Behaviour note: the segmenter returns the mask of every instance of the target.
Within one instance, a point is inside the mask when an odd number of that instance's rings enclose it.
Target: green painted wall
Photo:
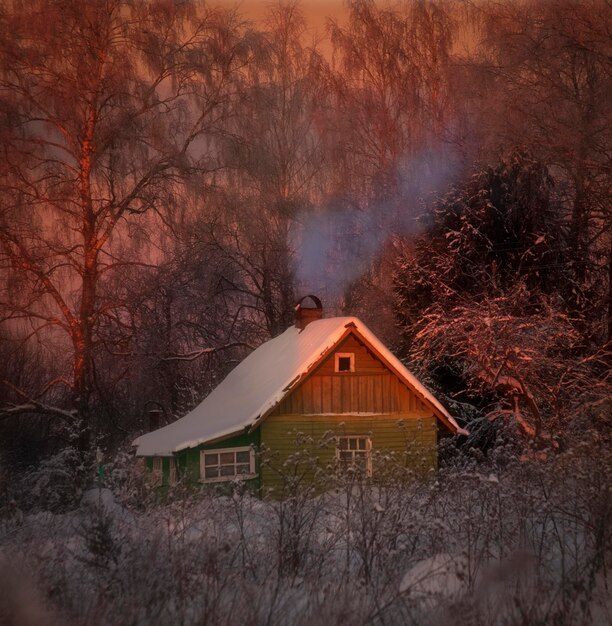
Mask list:
[[[260,432],[258,428],[254,433],[244,433],[210,444],[206,444],[192,448],[188,448],[179,452],[174,455],[177,465],[177,479],[188,485],[200,485],[200,451],[226,448],[246,447],[252,445],[258,450],[260,443]],[[169,477],[170,457],[163,457],[163,488],[167,488],[169,484]],[[258,477],[246,482],[251,489],[259,490],[260,484],[260,473],[259,460],[256,456],[256,470]],[[145,465],[150,471],[153,467],[153,457],[145,457]],[[224,483],[210,483],[210,485],[222,488]]]
[[[268,458],[261,468],[261,479],[264,492],[278,493],[282,488],[283,480],[281,475],[291,464],[290,458],[301,450],[318,458],[319,467],[334,467],[336,454],[335,442],[330,438],[336,435],[363,435],[371,437],[374,460],[378,454],[393,453],[394,461],[419,473],[424,473],[437,467],[437,425],[435,416],[424,412],[420,414],[357,415],[290,415],[270,416],[261,426],[261,443],[268,451]],[[372,470],[376,476],[376,462],[374,461]],[[328,445],[320,445],[328,438]]]
[[[252,445],[263,451],[264,463],[257,454],[256,461],[257,478],[247,481],[248,487],[263,494],[280,495],[285,476],[296,469],[296,454],[315,459],[317,466],[327,471],[334,468],[336,456],[334,436],[351,435],[362,435],[372,437],[373,474],[376,478],[378,454],[392,453],[393,461],[418,473],[425,473],[437,467],[437,439],[438,431],[436,417],[427,414],[411,415],[390,414],[386,415],[298,415],[270,416],[254,433],[246,433],[217,442],[187,449],[175,454],[177,462],[177,477],[185,484],[195,486],[200,484],[200,450],[242,447]],[[166,493],[169,483],[169,458],[164,456],[162,492]],[[228,488],[229,483],[210,483],[213,488],[224,490]],[[145,462],[147,468],[152,471],[153,457],[146,457]],[[309,466],[305,472],[305,481],[312,474]],[[304,471],[304,465],[296,470]]]

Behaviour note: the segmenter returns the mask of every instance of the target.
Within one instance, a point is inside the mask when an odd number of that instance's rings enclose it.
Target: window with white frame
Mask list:
[[[163,457],[153,457],[152,462],[152,470],[151,481],[154,486],[158,486],[162,485],[163,479]]]
[[[346,470],[356,470],[369,478],[372,474],[372,444],[370,436],[356,435],[349,436],[338,436],[336,439],[336,458],[339,467]]]
[[[335,353],[335,372],[355,372],[355,357],[354,353]]]
[[[214,482],[229,481],[236,478],[243,479],[256,477],[255,466],[255,453],[253,447],[240,447],[240,448],[205,450],[201,451],[200,463],[201,479],[204,482]]]

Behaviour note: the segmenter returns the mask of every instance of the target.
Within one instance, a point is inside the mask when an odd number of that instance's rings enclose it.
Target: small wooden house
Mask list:
[[[316,449],[322,465],[358,466],[368,475],[376,475],[375,451],[393,452],[401,460],[409,448],[423,469],[437,466],[437,442],[440,434],[464,433],[441,404],[374,335],[360,320],[354,317],[323,318],[320,302],[314,297],[316,309],[297,307],[296,325],[262,345],[241,362],[202,403],[178,421],[139,437],[134,442],[138,456],[146,458],[146,464],[163,484],[171,484],[180,476],[189,482],[216,483],[241,479],[272,492],[279,487],[279,474],[258,460],[257,450],[264,446],[280,463],[295,452],[296,432],[317,439],[325,437],[331,443]]]

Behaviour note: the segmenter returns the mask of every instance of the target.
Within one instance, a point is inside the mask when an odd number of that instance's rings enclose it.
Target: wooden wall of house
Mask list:
[[[247,432],[227,438],[221,441],[188,448],[176,453],[171,457],[163,457],[162,464],[162,487],[166,490],[169,486],[169,471],[171,459],[176,462],[177,476],[183,484],[196,485],[200,484],[200,458],[202,450],[211,450],[252,446],[258,449],[260,445],[260,428],[250,433]],[[257,478],[246,481],[249,487],[258,492],[260,485],[260,479],[258,474]],[[153,467],[153,457],[145,457],[145,467],[150,471]],[[230,483],[211,483],[213,489],[222,489]],[[256,462],[256,470],[259,474],[259,458]]]
[[[317,457],[322,468],[335,463],[336,449],[334,437],[341,435],[363,435],[371,437],[374,456],[379,452],[392,452],[397,463],[420,472],[425,472],[437,466],[437,421],[432,411],[385,366],[382,362],[353,336],[349,336],[334,352],[355,353],[355,372],[335,372],[335,353],[327,357],[304,382],[285,398],[260,427],[262,444],[269,450],[269,459],[261,468],[262,488],[280,494],[282,490],[282,477],[284,462],[299,449],[310,448],[311,454]],[[372,472],[376,474],[376,461]]]
[[[408,414],[430,415],[432,413],[415,394],[404,385],[399,380],[387,367],[353,336],[349,336],[334,353],[327,357],[301,385],[284,399],[274,410],[273,415],[357,413]],[[355,372],[334,372],[335,352],[355,354]]]
[[[334,467],[336,456],[335,436],[350,435],[368,436],[372,439],[373,459],[373,476],[381,468],[377,461],[377,454],[392,453],[393,462],[403,467],[407,467],[420,474],[424,474],[437,467],[437,419],[432,416],[396,415],[369,415],[301,416],[297,415],[271,416],[260,426],[262,443],[268,451],[266,462],[260,466],[261,484],[265,493],[269,491],[280,496],[283,492],[283,475],[294,471],[290,462],[287,466],[286,461],[297,452],[306,450],[310,456],[318,458],[318,465],[324,469]]]

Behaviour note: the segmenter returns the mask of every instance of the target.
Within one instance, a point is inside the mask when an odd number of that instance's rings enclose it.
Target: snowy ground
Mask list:
[[[31,624],[409,624],[612,624],[612,619],[610,454],[567,454],[544,463],[510,461],[487,466],[460,463],[423,482],[389,479],[374,487],[347,482],[318,497],[307,497],[299,490],[283,503],[261,500],[246,494],[223,496],[205,492],[176,498],[173,502],[139,511],[125,508],[108,489],[88,491],[79,509],[65,514],[37,513],[7,516],[0,524],[0,623]]]

